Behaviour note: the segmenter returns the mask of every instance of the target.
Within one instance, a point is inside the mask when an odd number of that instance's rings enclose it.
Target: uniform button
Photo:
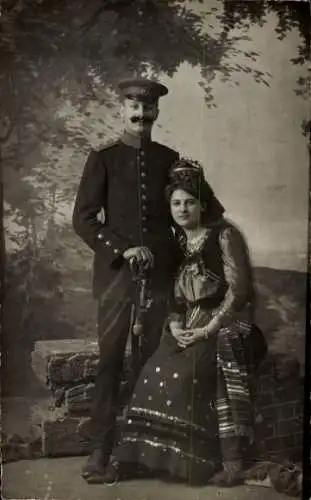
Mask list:
[[[141,184],[141,189],[145,190],[146,188],[146,184]]]
[[[145,172],[141,172],[141,177],[144,177],[142,178],[146,177],[146,173]]]
[[[141,200],[146,200],[147,198],[145,194],[142,194],[141,198],[143,199]]]
[[[119,253],[119,250],[118,249],[114,249],[114,253],[117,254]]]
[[[106,246],[110,246],[109,247],[111,246],[111,242],[108,240],[105,242]]]
[[[143,157],[145,155],[144,150],[140,150],[140,156]]]
[[[146,215],[143,215],[142,218],[143,221],[146,221],[147,219]]]
[[[143,227],[142,230],[145,234],[147,232],[147,228],[145,227]]]
[[[144,203],[141,207],[142,211],[146,211],[147,209],[147,207]]]
[[[141,167],[144,167],[145,165],[145,163],[142,159],[140,162]]]

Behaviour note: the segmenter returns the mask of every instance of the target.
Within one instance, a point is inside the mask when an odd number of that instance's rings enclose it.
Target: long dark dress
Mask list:
[[[243,343],[251,331],[253,294],[252,275],[246,246],[240,232],[226,221],[222,220],[208,229],[202,243],[190,253],[186,248],[183,238],[180,242],[185,254],[185,259],[179,270],[174,286],[174,295],[169,316],[165,325],[161,342],[157,350],[144,367],[137,382],[132,398],[124,414],[119,440],[112,454],[120,463],[141,465],[157,473],[164,473],[188,481],[208,481],[224,460],[241,458],[243,451],[241,443],[252,439],[252,411],[249,363],[243,348]],[[171,320],[178,320],[188,327],[205,326],[213,316],[219,321],[217,331],[207,339],[200,341],[185,349],[179,347],[168,326]]]

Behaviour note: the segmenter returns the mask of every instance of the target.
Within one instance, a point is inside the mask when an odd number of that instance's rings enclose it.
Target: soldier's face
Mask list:
[[[170,203],[171,214],[174,220],[181,228],[188,229],[193,229],[200,225],[200,220],[202,213],[202,206],[199,200],[183,190],[178,189],[173,192],[171,196]]]
[[[125,127],[127,131],[137,135],[145,135],[151,132],[152,127],[154,123],[158,116],[159,111],[157,102],[153,103],[143,102],[136,100],[129,99],[125,99],[123,103],[123,115]]]

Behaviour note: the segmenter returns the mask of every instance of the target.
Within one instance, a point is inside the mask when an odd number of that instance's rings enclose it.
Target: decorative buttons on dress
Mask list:
[[[114,249],[114,253],[117,254],[119,253],[119,250],[118,249]]]
[[[152,396],[148,396],[148,400],[151,401],[152,400]]]
[[[159,386],[160,384],[160,387],[164,387],[164,382],[162,382],[164,381],[160,382]]]
[[[227,366],[228,368],[232,368],[232,364],[229,360],[229,362],[227,362]]]
[[[109,247],[111,246],[111,241],[107,240],[105,242],[106,246],[110,246]]]
[[[97,237],[99,240],[103,240],[104,239],[104,235],[101,233],[100,232],[97,236]]]
[[[155,370],[157,373],[160,372],[160,367],[156,367],[156,370]]]
[[[172,402],[169,400],[166,402],[167,406],[171,406]]]
[[[149,379],[144,379],[144,384],[147,384],[148,380]]]
[[[176,371],[173,375],[173,378],[176,379],[180,376],[179,375]]]
[[[130,419],[128,419],[128,424],[132,424],[132,420]]]

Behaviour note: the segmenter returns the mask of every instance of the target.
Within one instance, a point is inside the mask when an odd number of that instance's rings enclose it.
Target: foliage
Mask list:
[[[224,2],[225,7],[223,17],[224,26],[231,30],[237,28],[244,30],[249,29],[251,25],[257,24],[262,27],[267,23],[270,14],[274,14],[277,18],[276,32],[279,39],[284,39],[293,29],[297,29],[300,35],[300,44],[298,48],[298,55],[289,61],[294,65],[301,66],[310,60],[310,9],[309,2],[302,1],[298,2],[294,1],[232,1],[228,0]],[[310,72],[304,77],[299,76],[297,79],[297,86],[294,90],[295,93],[309,101],[310,97],[310,90],[311,76]],[[301,126],[304,135],[310,138],[310,120],[304,120]]]

